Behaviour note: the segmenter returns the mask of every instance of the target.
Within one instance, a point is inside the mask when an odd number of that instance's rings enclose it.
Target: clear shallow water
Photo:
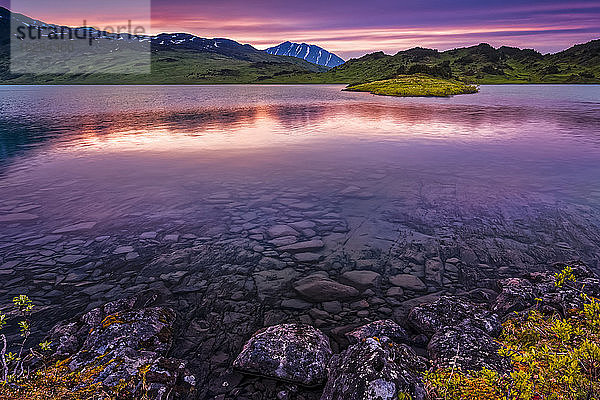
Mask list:
[[[174,302],[196,291],[216,292],[212,284],[229,294],[243,292],[249,303],[281,310],[281,300],[295,295],[291,287],[295,278],[317,271],[326,271],[333,280],[349,269],[372,269],[382,274],[382,283],[374,292],[392,307],[423,293],[408,290],[396,300],[385,297],[388,275],[410,272],[427,284],[426,292],[466,289],[506,272],[544,268],[554,262],[580,258],[599,268],[600,240],[600,86],[483,86],[480,93],[444,99],[375,97],[368,94],[341,92],[342,86],[231,86],[0,87],[0,279],[0,299],[25,292],[44,305],[46,319],[76,313],[111,299],[151,287],[165,291]],[[286,244],[312,240],[323,243],[292,251],[282,249]],[[279,236],[270,229],[284,223],[296,231]],[[264,272],[288,271],[277,279],[264,281]],[[260,321],[235,327],[242,333],[264,323]],[[428,268],[431,260],[442,262],[442,272]],[[387,316],[378,307],[366,319]],[[223,305],[215,299],[211,306],[217,311]],[[460,277],[453,271],[458,258]]]
[[[576,200],[594,203],[597,198],[600,157],[600,91],[598,86],[483,86],[480,94],[446,99],[404,99],[340,92],[341,86],[232,86],[34,87],[0,87],[0,163],[4,202],[28,196],[30,201],[43,204],[40,217],[35,223],[37,231],[47,225],[67,223],[90,213],[90,201],[101,211],[98,224],[122,215],[115,208],[134,211],[160,193],[174,201],[189,201],[189,194],[181,186],[200,184],[218,187],[230,176],[244,181],[277,179],[300,180],[300,188],[319,190],[319,179],[336,179],[343,185],[369,184],[368,173],[381,173],[398,185],[419,178],[426,187],[428,179],[456,186],[461,178],[471,181],[460,185],[459,191],[478,191],[482,186],[502,197],[508,189],[516,195],[552,194],[552,200]],[[362,188],[375,197],[384,195],[380,189]],[[165,206],[158,197],[149,206],[159,210]],[[66,204],[51,197],[64,194],[67,187]],[[194,193],[200,199],[210,193]]]

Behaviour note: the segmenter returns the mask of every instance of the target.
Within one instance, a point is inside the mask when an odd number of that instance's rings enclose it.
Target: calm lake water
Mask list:
[[[319,270],[336,280],[350,269],[369,269],[382,274],[380,285],[366,292],[365,299],[382,299],[388,306],[342,314],[343,320],[384,317],[405,301],[425,293],[465,290],[509,271],[543,269],[558,261],[581,259],[598,269],[600,256],[600,86],[481,86],[481,93],[444,99],[376,97],[368,94],[342,92],[339,85],[297,86],[231,86],[0,86],[0,280],[0,304],[16,293],[29,293],[45,312],[39,319],[51,319],[80,312],[108,300],[149,288],[156,289],[184,309],[194,302],[190,293],[218,293],[229,301],[210,300],[213,312],[231,312],[230,297],[242,301],[251,320],[234,323],[243,334],[268,322],[263,314],[254,314],[257,303],[277,313],[286,308],[284,300],[297,297],[292,288],[294,280]],[[387,295],[387,276],[402,273],[417,276],[425,287],[405,287],[404,294]],[[297,303],[281,316],[304,318]],[[192,315],[189,320],[206,320],[206,315]]]

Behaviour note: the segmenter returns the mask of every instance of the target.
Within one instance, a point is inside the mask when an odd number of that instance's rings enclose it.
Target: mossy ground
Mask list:
[[[421,74],[415,75],[399,75],[397,78],[377,81],[349,86],[343,90],[350,91],[368,92],[378,95],[405,97],[445,97],[462,94],[470,94],[478,92],[478,87],[464,83],[459,81],[446,79],[436,78]]]
[[[509,357],[512,361],[512,370],[502,373],[485,369],[481,371],[463,371],[459,369],[439,369],[425,374],[425,381],[430,391],[429,399],[459,400],[474,399],[501,400],[600,400],[600,301],[582,294],[586,301],[582,308],[569,310],[567,316],[545,315],[536,310],[532,310],[525,314],[516,314],[504,324],[504,331],[498,342],[501,346],[500,354]],[[566,279],[562,273],[557,277],[560,284]]]

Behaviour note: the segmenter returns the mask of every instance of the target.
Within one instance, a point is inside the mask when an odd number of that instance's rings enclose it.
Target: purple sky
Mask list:
[[[584,1],[496,0],[490,1],[456,0],[451,1],[385,0],[356,1],[352,0],[315,0],[289,1],[251,0],[213,0],[209,2],[189,0],[152,0],[152,32],[187,32],[206,37],[227,37],[262,49],[286,40],[317,44],[347,59],[380,50],[393,54],[400,50],[416,46],[430,47],[442,50],[486,42],[496,46],[505,45],[533,48],[545,53],[559,51],[574,44],[600,38],[600,1]],[[79,5],[77,11],[62,5],[66,0],[13,0],[14,8],[36,18],[55,23],[80,25],[82,20],[97,18],[107,22],[141,18],[138,7],[126,1],[116,2],[120,6],[97,8],[104,2],[68,2]],[[0,5],[10,8],[9,0],[0,0]],[[26,4],[26,9],[19,9],[20,4]],[[138,5],[148,1],[135,0]]]

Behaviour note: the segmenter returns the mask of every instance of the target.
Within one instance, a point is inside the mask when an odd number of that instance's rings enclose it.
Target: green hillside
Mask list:
[[[454,78],[470,83],[485,84],[508,83],[600,83],[600,40],[595,40],[585,44],[577,45],[567,50],[554,54],[543,55],[535,50],[506,47],[494,48],[487,44],[450,50],[442,52],[436,50],[421,48],[415,48],[399,52],[393,56],[378,52],[369,54],[357,59],[352,59],[343,64],[324,73],[305,75],[293,75],[278,77],[278,81],[317,83],[339,83],[354,84],[394,78],[399,75],[421,73],[444,78]]]
[[[199,83],[259,83],[266,79],[275,79],[279,76],[300,76],[327,71],[329,68],[314,64],[295,57],[272,55],[248,45],[244,45],[229,39],[206,39],[183,33],[161,34],[151,38],[151,74],[138,75],[132,74],[111,74],[105,73],[81,74],[76,62],[61,62],[61,68],[68,68],[69,74],[53,74],[39,75],[10,73],[10,26],[11,14],[9,10],[0,7],[0,83],[7,84],[188,84]],[[90,65],[89,57],[98,57],[92,63],[98,71],[110,71],[114,64],[128,58],[122,57],[115,61],[106,53],[91,56],[87,55],[86,64]],[[12,14],[12,17],[29,26],[45,24],[20,14]],[[136,57],[130,57],[130,63],[136,62]],[[120,54],[127,50],[119,49]],[[44,62],[44,59],[32,61]]]
[[[259,57],[248,60],[240,59],[224,55],[180,50],[161,50],[152,52],[151,59],[151,74],[140,75],[130,74],[83,74],[13,75],[8,72],[8,60],[0,61],[6,63],[3,69],[0,65],[0,83],[9,84],[197,84],[220,83],[259,83],[267,79],[273,79],[280,75],[289,75],[300,76],[325,70],[326,69],[291,57],[268,56],[276,59],[263,60]]]
[[[356,84],[395,78],[400,75],[424,74],[435,77],[456,79],[467,83],[484,84],[519,83],[600,83],[600,39],[577,45],[559,53],[543,55],[535,50],[506,47],[495,48],[486,44],[440,52],[436,50],[417,47],[390,55],[378,51],[356,59],[352,59],[337,67],[331,69],[294,57],[273,55],[228,39],[206,39],[183,33],[158,35],[151,39],[151,75],[79,74],[77,65],[69,64],[70,74],[24,75],[14,75],[9,72],[9,40],[10,12],[0,6],[0,83],[5,84],[198,84],[221,83],[333,83]],[[98,55],[97,65],[99,70],[108,71],[111,67],[111,59],[105,55]],[[12,14],[29,24],[41,23],[19,14]]]

